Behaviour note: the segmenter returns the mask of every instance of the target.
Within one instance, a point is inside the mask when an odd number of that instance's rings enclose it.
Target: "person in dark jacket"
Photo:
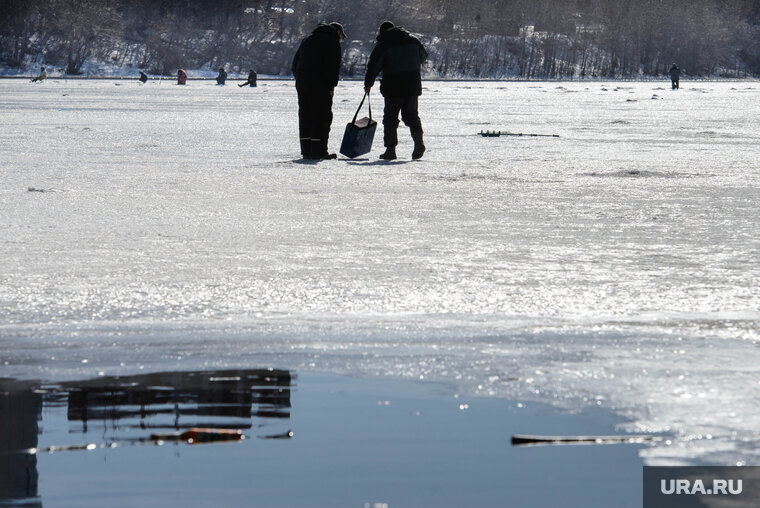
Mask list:
[[[188,77],[186,71],[182,69],[178,69],[177,76],[177,84],[180,85],[185,85]]]
[[[219,71],[218,75],[216,79],[217,85],[225,85],[226,80],[227,78],[227,74],[223,67],[219,69]]]
[[[681,72],[676,63],[673,63],[669,71],[670,79],[671,77],[672,87],[673,90],[680,88],[680,74]]]
[[[239,87],[243,87],[247,85],[250,85],[250,87],[256,87],[257,85],[257,74],[254,69],[250,69],[249,72],[248,76],[247,81],[243,83],[238,85]]]
[[[143,71],[139,71],[140,76],[138,78],[140,82],[144,84],[145,83],[147,82],[149,78],[148,77]]]
[[[370,56],[365,77],[365,91],[369,93],[378,75],[382,73],[380,91],[386,100],[383,119],[385,152],[380,155],[380,159],[393,160],[397,158],[395,149],[398,142],[397,131],[399,123],[399,111],[403,121],[410,129],[414,145],[412,156],[415,160],[421,158],[425,151],[422,126],[418,111],[418,99],[422,91],[420,66],[427,60],[427,53],[420,41],[403,28],[394,26],[393,22],[385,21],[380,26],[376,45]]]
[[[303,40],[293,59],[292,71],[295,78],[299,109],[299,127],[301,151],[303,158],[313,160],[337,158],[336,154],[329,153],[327,148],[330,129],[333,117],[332,112],[332,101],[335,87],[338,83],[341,60],[341,49],[340,44],[346,37],[342,25],[338,23],[319,24],[310,35]]]

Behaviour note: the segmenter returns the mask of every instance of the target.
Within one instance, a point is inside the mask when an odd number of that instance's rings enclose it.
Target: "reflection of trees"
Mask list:
[[[289,371],[272,369],[244,370],[243,369],[193,372],[167,372],[128,376],[106,377],[42,387],[39,383],[0,379],[0,505],[5,500],[25,500],[23,506],[41,506],[38,496],[37,456],[32,453],[17,453],[38,446],[38,436],[44,408],[66,408],[67,420],[81,424],[81,432],[87,435],[89,426],[97,427],[97,437],[110,441],[146,439],[154,429],[181,430],[195,427],[237,429],[241,430],[255,428],[264,434],[257,437],[286,437],[288,432],[267,430],[268,422],[278,424],[290,418],[291,390],[294,377]],[[109,436],[102,432],[104,428],[110,431]]]
[[[287,371],[275,370],[224,370],[220,371],[154,373],[145,375],[93,379],[82,382],[66,383],[61,386],[66,398],[68,420],[81,422],[85,433],[89,422],[97,421],[109,424],[113,430],[144,429],[182,429],[194,427],[249,429],[252,417],[287,419],[290,415],[291,374]],[[64,402],[59,395],[53,396],[59,404]]]

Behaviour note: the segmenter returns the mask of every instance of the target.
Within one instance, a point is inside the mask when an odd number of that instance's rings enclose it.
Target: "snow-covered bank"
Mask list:
[[[16,80],[1,80],[0,101],[5,128],[0,134],[0,268],[0,376],[59,378],[145,369],[238,366],[265,361],[279,367],[437,380],[462,393],[541,400],[572,409],[597,404],[629,417],[635,430],[673,433],[674,443],[644,450],[648,463],[711,461],[717,463],[758,462],[757,343],[760,335],[760,175],[757,171],[760,88],[755,82],[683,83],[684,89],[672,92],[662,83],[426,83],[420,106],[429,151],[421,161],[408,161],[412,143],[402,126],[398,163],[379,163],[380,132],[371,159],[303,164],[299,160],[295,92],[291,81],[266,81],[254,90],[202,82],[188,86],[74,80],[32,85]],[[361,83],[346,82],[336,89],[332,147],[338,147],[344,123],[350,120],[363,93]],[[479,137],[480,130],[560,135],[556,138]]]
[[[551,80],[528,79],[518,76],[507,76],[496,78],[482,78],[462,76],[440,76],[434,73],[428,73],[423,80],[427,82],[437,82],[441,81],[456,82],[521,82],[548,83],[552,82],[589,83],[669,82],[668,75],[656,76],[641,75],[635,77],[621,78],[613,80],[597,77],[588,77],[571,79],[567,78],[559,78]],[[115,79],[130,80],[139,78],[139,72],[146,70],[135,67],[112,67],[96,66],[81,75],[68,75],[61,69],[46,67],[49,78],[54,79],[74,80],[79,79]],[[682,78],[683,83],[694,82],[755,82],[760,81],[760,77],[749,75],[743,78],[729,77],[718,75],[707,75],[703,76],[690,76]],[[0,67],[0,79],[7,78],[30,78],[38,75],[41,65],[25,68]],[[219,69],[201,68],[199,69],[185,69],[189,80],[215,80]],[[227,68],[228,80],[247,80],[248,70],[236,72]],[[293,79],[288,75],[258,74],[258,79],[267,79],[282,80]],[[176,79],[176,75],[168,75],[148,74],[151,80],[169,80]],[[357,81],[365,79],[362,73],[358,75],[341,75],[341,81]]]

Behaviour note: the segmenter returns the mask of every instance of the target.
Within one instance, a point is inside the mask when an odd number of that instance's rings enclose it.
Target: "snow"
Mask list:
[[[758,463],[760,417],[754,405],[759,394],[760,279],[760,179],[756,162],[760,133],[760,84],[754,82],[684,83],[680,91],[671,91],[668,83],[427,82],[419,104],[428,148],[423,160],[410,162],[411,140],[401,125],[398,162],[378,162],[383,133],[379,131],[369,159],[299,162],[296,95],[292,81],[263,81],[256,89],[194,81],[183,87],[164,82],[51,80],[35,85],[23,80],[0,80],[0,273],[0,376],[59,380],[151,370],[269,366],[364,376],[400,377],[444,382],[453,392],[548,402],[573,411],[592,405],[607,408],[627,418],[626,431],[665,433],[672,439],[641,451],[647,464]],[[352,117],[363,93],[361,82],[345,82],[336,89],[331,149],[336,152],[345,123]],[[480,137],[481,130],[560,135],[556,137]],[[382,115],[382,99],[373,94],[375,118]]]

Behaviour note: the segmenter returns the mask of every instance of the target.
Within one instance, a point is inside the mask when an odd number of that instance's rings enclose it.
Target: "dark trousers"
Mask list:
[[[302,156],[308,158],[326,154],[330,128],[333,119],[332,108],[332,96],[330,90],[312,90],[305,87],[301,87],[297,85],[299,112],[299,130]]]
[[[672,89],[679,89],[680,87],[679,79],[677,79],[671,78],[672,82]]]
[[[396,146],[398,142],[397,131],[399,123],[399,111],[403,121],[410,129],[413,138],[418,134],[422,134],[422,127],[418,112],[418,96],[414,95],[409,96],[389,97],[385,97],[385,103],[383,120],[384,132],[384,146],[391,148]]]

